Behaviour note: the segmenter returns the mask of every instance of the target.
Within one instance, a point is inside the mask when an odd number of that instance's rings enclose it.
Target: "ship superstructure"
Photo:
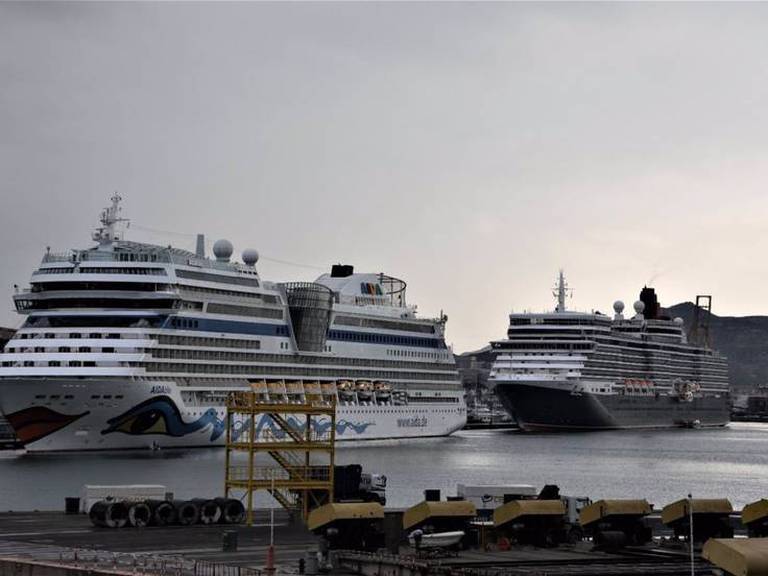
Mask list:
[[[244,250],[241,263],[232,262],[233,247],[227,240],[215,242],[213,259],[206,257],[201,237],[196,252],[122,239],[119,195],[101,215],[101,225],[93,235],[96,247],[62,253],[47,252],[31,280],[31,287],[14,295],[15,307],[27,319],[6,346],[0,369],[0,411],[28,450],[77,450],[151,447],[207,446],[223,444],[226,395],[245,388],[263,390],[291,402],[311,393],[337,397],[337,439],[376,439],[448,435],[464,425],[466,409],[454,358],[443,337],[447,318],[423,319],[405,299],[405,282],[383,274],[358,274],[349,266],[339,265],[313,282],[276,283],[263,280],[256,271],[257,251]],[[257,425],[266,431],[271,425],[268,417]]]
[[[496,357],[490,377],[501,400],[523,430],[577,430],[693,426],[724,426],[729,420],[729,385],[726,359],[710,348],[687,340],[682,318],[671,319],[663,314],[653,288],[644,288],[634,306],[635,315],[625,319],[623,302],[614,302],[614,317],[595,312],[589,313],[571,311],[566,308],[568,287],[561,271],[555,291],[557,306],[553,313],[510,313],[507,339],[492,342]]]

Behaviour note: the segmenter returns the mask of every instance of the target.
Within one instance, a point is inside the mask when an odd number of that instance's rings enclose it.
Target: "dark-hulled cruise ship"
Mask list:
[[[589,430],[634,428],[708,427],[723,426],[729,422],[729,386],[727,360],[709,347],[688,342],[682,318],[671,319],[663,314],[653,288],[644,288],[634,306],[635,314],[632,318],[623,318],[623,302],[614,302],[614,318],[596,312],[588,313],[565,310],[567,288],[562,271],[555,292],[559,302],[553,313],[511,313],[507,339],[491,343],[496,356],[490,377],[502,402],[525,431]]]

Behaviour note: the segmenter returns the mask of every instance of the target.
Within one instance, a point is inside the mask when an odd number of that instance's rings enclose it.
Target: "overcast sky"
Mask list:
[[[410,299],[424,315],[448,314],[448,340],[461,352],[504,336],[509,310],[552,308],[551,287],[561,266],[574,289],[572,307],[608,311],[617,297],[632,302],[645,282],[652,282],[667,306],[709,292],[717,315],[767,314],[768,262],[768,3],[606,4],[461,4],[25,3],[0,3],[0,240],[0,324],[19,325],[11,303],[12,284],[26,285],[44,250],[89,246],[90,231],[114,189],[124,196],[124,214],[134,221],[128,238],[193,248],[195,232],[231,239],[237,252],[255,246],[264,257],[258,268],[266,280],[313,279],[323,270],[278,264],[269,258],[327,268],[334,262],[352,263],[360,271],[383,271],[408,281]]]

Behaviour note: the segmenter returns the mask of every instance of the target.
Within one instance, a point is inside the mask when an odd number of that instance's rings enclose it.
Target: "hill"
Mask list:
[[[735,389],[750,389],[768,382],[768,316],[727,317],[711,314],[710,319],[711,345],[729,359],[729,365],[731,386]],[[666,309],[670,316],[681,316],[688,327],[692,326],[695,305],[691,302],[685,302]]]

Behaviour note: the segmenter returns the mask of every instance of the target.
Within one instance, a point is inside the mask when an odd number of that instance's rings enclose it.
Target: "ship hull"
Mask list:
[[[211,447],[224,446],[226,411],[224,406],[186,406],[182,400],[179,387],[168,381],[138,381],[126,379],[76,379],[12,380],[0,381],[0,410],[27,451],[36,452]],[[446,436],[462,428],[466,422],[466,409],[463,402],[449,410],[445,406],[407,405],[344,404],[337,404],[336,439],[342,441],[375,440]],[[275,427],[267,416],[257,423],[258,430]],[[320,427],[331,423],[319,421]]]
[[[496,392],[505,407],[517,421],[523,431],[607,430],[626,429],[692,427],[721,427],[729,423],[729,404],[728,395],[696,397],[689,401],[681,401],[677,397],[665,395],[630,395],[581,393],[573,394],[571,386],[560,388],[551,384],[523,383],[505,383],[497,382]]]

